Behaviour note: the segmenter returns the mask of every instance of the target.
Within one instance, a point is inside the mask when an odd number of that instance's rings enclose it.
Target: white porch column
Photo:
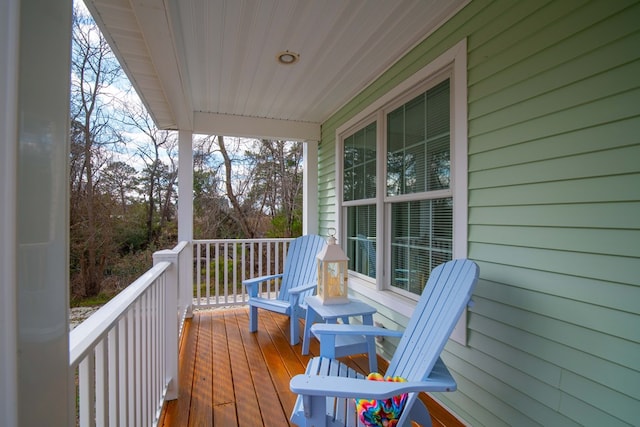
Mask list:
[[[178,241],[189,241],[193,240],[193,162],[192,131],[179,130],[179,150],[178,179]]]
[[[68,183],[69,133],[69,85],[72,0],[8,0],[0,6],[0,95],[0,136],[0,190],[3,205],[0,217],[1,298],[0,367],[0,424],[9,426],[72,425],[75,401],[69,397],[74,385],[69,369],[68,310],[69,306],[68,248],[69,244],[69,187]]]
[[[16,242],[17,168],[17,112],[18,98],[19,8],[20,4],[18,0],[0,1],[0,58],[4,58],[0,63],[0,199],[4,205],[0,212],[0,349],[0,414],[2,414],[2,423],[8,427],[16,427],[18,423],[18,378],[17,374],[18,364],[17,339],[17,286],[16,269],[17,265]]]
[[[318,145],[317,141],[306,141],[303,145],[303,235],[314,233],[318,233],[319,223],[318,206]]]
[[[193,135],[192,131],[179,130],[179,143],[178,184],[178,240],[190,242],[186,249],[188,258],[193,260],[193,247],[192,243],[193,239],[193,152],[192,141]],[[181,295],[189,295],[188,291],[193,283],[193,273],[192,269],[188,269],[180,274],[182,280],[180,284],[182,287]],[[190,300],[187,307],[188,318],[192,312],[192,303]]]

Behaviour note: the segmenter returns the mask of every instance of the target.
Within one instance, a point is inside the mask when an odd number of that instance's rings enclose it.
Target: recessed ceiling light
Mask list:
[[[300,55],[294,52],[291,52],[287,50],[286,51],[280,52],[276,57],[278,62],[285,65],[289,65],[298,62]]]

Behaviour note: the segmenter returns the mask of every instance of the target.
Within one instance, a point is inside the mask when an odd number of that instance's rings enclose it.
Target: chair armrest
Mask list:
[[[302,374],[294,376],[290,382],[290,388],[292,392],[303,395],[349,398],[378,399],[386,399],[403,393],[416,392],[449,391],[454,391],[457,386],[455,381],[440,358],[430,377],[426,381],[412,382],[400,382],[372,381],[364,379]]]
[[[258,291],[257,285],[262,282],[278,278],[282,278],[283,274],[277,274],[261,276],[244,280],[242,283],[247,289],[247,292],[251,298],[257,296],[257,289]]]
[[[315,283],[309,283],[307,284],[295,287],[289,289],[288,294],[289,303],[292,307],[296,307],[304,301],[300,301],[301,295],[315,288],[318,285]]]
[[[324,324],[318,323],[311,326],[311,330],[314,335],[318,337],[322,335],[354,335],[377,336],[402,337],[403,332],[369,325]]]
[[[315,283],[309,283],[307,284],[295,287],[289,289],[289,294],[299,295],[301,293],[308,290],[312,289],[318,285]]]
[[[282,278],[284,274],[280,273],[279,274],[267,275],[243,280],[242,282],[244,286],[249,286],[265,281],[271,280],[277,278]]]

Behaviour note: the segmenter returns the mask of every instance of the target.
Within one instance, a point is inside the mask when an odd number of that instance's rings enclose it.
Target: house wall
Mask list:
[[[450,342],[442,355],[458,381],[458,391],[434,396],[470,425],[505,426],[637,425],[640,416],[640,159],[640,3],[636,1],[548,1],[474,0],[323,124],[320,148],[319,185],[320,232],[325,234],[335,221],[335,130],[375,100],[466,36],[468,41],[469,199],[468,256],[480,265],[481,277],[468,318],[468,346]],[[379,305],[379,319],[388,327],[404,326],[406,318]],[[393,351],[387,342],[382,354]]]

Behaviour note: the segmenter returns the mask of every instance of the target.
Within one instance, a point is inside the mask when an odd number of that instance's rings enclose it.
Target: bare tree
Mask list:
[[[83,293],[87,296],[98,295],[105,263],[105,247],[107,238],[103,233],[104,227],[100,228],[98,219],[100,199],[96,185],[99,170],[109,157],[104,147],[122,141],[118,132],[112,125],[114,112],[110,105],[113,100],[110,90],[122,79],[122,72],[106,41],[91,18],[76,8],[73,13],[71,96],[72,146],[71,161],[72,196],[71,223],[72,240],[78,244],[72,249],[77,257],[82,280]]]
[[[302,147],[300,143],[269,140],[244,140],[218,136],[202,138],[197,142],[194,157],[194,208],[196,231],[203,233],[202,237],[207,238],[216,237],[295,236],[301,234],[302,190]]]
[[[217,138],[213,136],[206,136],[194,139],[193,161],[194,169],[193,185],[194,197],[194,238],[219,238],[236,235],[237,224],[232,218],[230,205],[225,193],[223,162],[217,147]]]
[[[240,195],[244,194],[249,185],[249,180],[243,181],[234,176],[233,169],[234,162],[227,149],[224,136],[218,136],[218,145],[224,162],[225,178],[226,195],[230,202],[235,213],[234,218],[237,223],[240,227],[245,237],[250,238],[255,237],[256,233],[256,222],[251,222],[251,212],[248,205],[242,202]],[[238,150],[238,146],[236,146],[236,153]]]
[[[107,165],[102,174],[101,183],[101,187],[106,194],[110,194],[113,198],[118,200],[121,208],[120,215],[126,215],[130,197],[134,194],[138,180],[136,174],[138,173],[134,167],[122,161],[113,161]]]
[[[301,234],[302,192],[302,144],[298,142],[291,142],[279,140],[261,140],[257,152],[248,151],[245,155],[253,160],[252,175],[253,179],[250,197],[255,206],[259,206],[271,219],[271,231],[279,235],[292,236]]]
[[[175,160],[177,143],[175,132],[160,130],[156,127],[149,113],[142,104],[134,103],[129,103],[123,107],[124,114],[123,123],[145,137],[143,140],[132,141],[136,144],[138,155],[146,167],[141,172],[141,180],[143,184],[147,208],[146,226],[148,243],[152,243],[166,224],[171,219],[173,212],[173,203],[175,192],[175,186],[177,179],[177,165]],[[161,159],[161,152],[165,152],[168,164]],[[155,216],[159,213],[159,224],[156,229]]]

